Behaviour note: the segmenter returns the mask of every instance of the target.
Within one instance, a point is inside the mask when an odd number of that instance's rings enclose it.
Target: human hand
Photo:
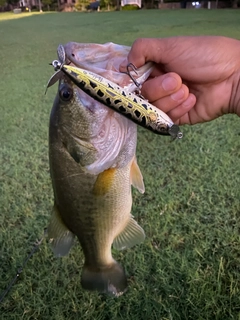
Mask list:
[[[128,62],[134,64],[137,68],[142,66],[148,61],[152,61],[156,63],[155,67],[150,77],[143,85],[141,92],[143,96],[160,109],[169,115],[176,124],[193,124],[212,120],[226,113],[237,113],[240,117],[240,76],[240,61],[239,57],[240,49],[240,41],[224,37],[210,36],[202,36],[200,37],[189,37],[155,38],[137,39],[134,43],[128,55]],[[127,62],[121,65],[121,71],[125,70]],[[164,88],[164,83],[169,85]]]

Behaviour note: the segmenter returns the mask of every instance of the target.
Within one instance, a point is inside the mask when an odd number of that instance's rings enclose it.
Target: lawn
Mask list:
[[[39,249],[27,263],[16,283],[0,304],[0,320],[80,320],[116,320],[120,319],[139,320],[144,319],[173,320],[192,319],[197,320],[216,319],[221,320],[240,319],[240,178],[240,121],[235,115],[228,115],[210,123],[182,128],[185,137],[180,141],[170,142],[170,138],[158,136],[139,128],[137,157],[144,177],[146,191],[143,196],[134,191],[132,212],[146,232],[146,239],[143,244],[119,253],[114,251],[114,257],[124,265],[129,278],[129,289],[126,294],[116,299],[81,290],[80,277],[84,256],[79,245],[75,245],[68,257],[61,259],[53,257],[48,242],[44,240]],[[50,111],[56,91],[54,86],[44,95],[46,84],[53,71],[48,63],[55,59],[58,44],[70,41],[85,42],[112,42],[130,45],[136,37],[212,34],[239,38],[239,10],[143,10],[134,12],[69,13],[47,13],[23,16],[19,19],[11,19],[12,15],[0,14],[0,59],[1,63],[0,136],[1,142],[0,165],[0,297],[14,276],[48,223],[53,200],[48,161],[48,124]]]

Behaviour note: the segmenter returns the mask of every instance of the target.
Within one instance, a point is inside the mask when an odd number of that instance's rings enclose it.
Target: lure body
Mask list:
[[[155,133],[163,135],[170,135],[174,138],[182,138],[182,134],[180,131],[178,126],[174,124],[170,118],[162,111],[135,94],[127,91],[123,88],[101,76],[89,71],[79,68],[64,64],[56,60],[54,60],[52,64],[56,71],[62,72],[70,78],[77,86],[94,99],[100,102],[127,117],[137,124],[154,132]]]

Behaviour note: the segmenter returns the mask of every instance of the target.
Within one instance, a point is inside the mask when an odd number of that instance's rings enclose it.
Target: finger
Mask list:
[[[149,61],[153,61],[157,63],[159,63],[161,59],[161,53],[164,52],[165,44],[166,42],[164,38],[163,39],[145,38],[140,38],[136,40],[135,40],[128,55],[128,60],[125,60],[120,66],[120,71],[125,71],[127,63],[132,63],[138,68],[142,66],[147,62]],[[160,62],[164,63],[164,60]]]
[[[196,103],[196,97],[194,94],[190,93],[187,99],[179,105],[174,108],[168,112],[169,117],[173,120],[174,123],[179,124],[192,124],[197,123],[197,120],[193,123],[192,119],[190,119],[189,114],[190,110],[191,112]]]
[[[175,92],[179,90],[182,84],[182,80],[181,79],[177,74],[173,73],[168,73],[168,74],[150,79],[144,83],[142,89],[141,88],[141,93],[145,98],[149,100],[149,102],[156,101]]]
[[[164,112],[168,114],[182,103],[187,100],[187,99],[189,95],[189,90],[187,86],[183,84],[182,84],[178,91],[177,91],[172,94],[157,100],[152,103],[158,108]]]

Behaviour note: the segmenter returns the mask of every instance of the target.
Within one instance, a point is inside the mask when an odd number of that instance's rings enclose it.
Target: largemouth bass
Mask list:
[[[123,293],[127,287],[127,280],[123,268],[113,258],[111,252],[112,245],[117,249],[129,248],[143,241],[145,237],[144,232],[131,215],[132,198],[131,191],[131,184],[142,193],[144,192],[143,178],[137,163],[136,157],[137,129],[136,124],[93,99],[79,88],[66,75],[60,74],[58,90],[50,116],[49,145],[50,170],[54,193],[54,206],[52,216],[48,230],[48,235],[51,240],[54,253],[59,257],[68,254],[76,235],[81,245],[85,259],[81,279],[82,288],[90,290],[95,290],[117,296]],[[119,65],[127,55],[130,48],[112,44],[101,45],[68,43],[64,47],[67,61],[72,65],[87,69],[100,74],[126,88],[129,86],[129,90],[134,90],[132,82],[128,75],[118,73]],[[149,66],[139,71],[138,82],[143,82],[149,74]]]

